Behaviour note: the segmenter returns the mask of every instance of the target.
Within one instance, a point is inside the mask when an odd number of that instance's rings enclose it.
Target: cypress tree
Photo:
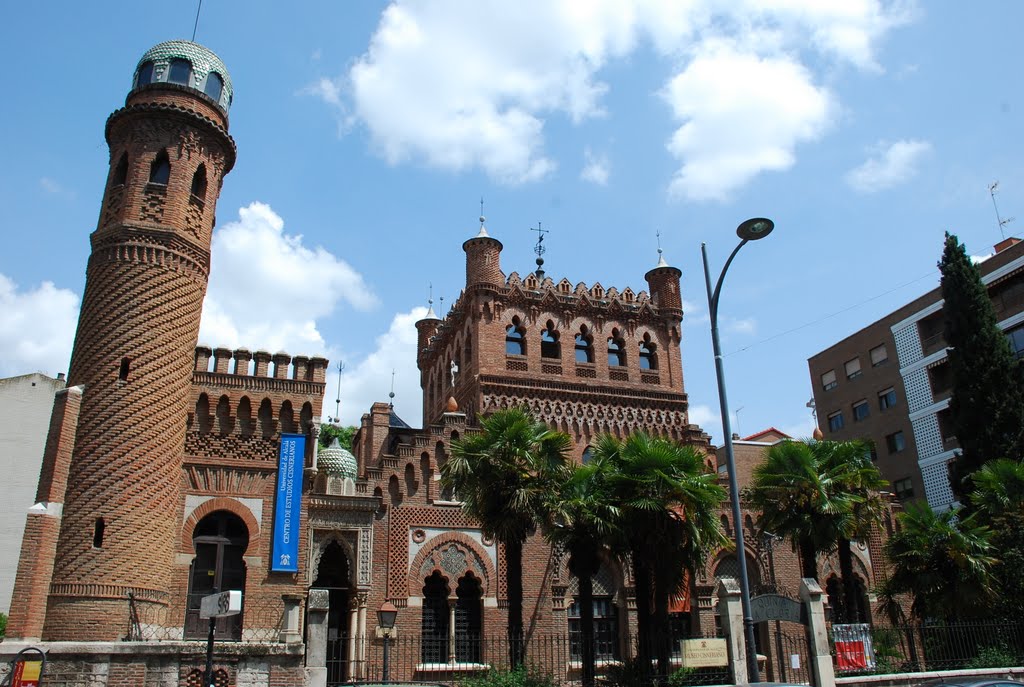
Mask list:
[[[970,259],[957,237],[946,232],[943,258],[939,264],[942,295],[944,299],[944,327],[952,379],[951,417],[954,431],[962,451],[953,465],[952,478],[954,491],[962,496],[964,479],[988,461],[1005,457],[1019,462],[1024,457],[1024,378],[1019,364],[1004,333],[998,326],[994,309],[978,268]]]

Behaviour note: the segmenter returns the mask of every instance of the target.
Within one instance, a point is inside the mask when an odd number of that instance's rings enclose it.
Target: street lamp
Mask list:
[[[739,494],[723,364],[718,328],[718,309],[720,293],[724,277],[731,263],[740,249],[749,241],[758,240],[773,232],[774,224],[769,218],[753,218],[741,223],[736,232],[741,241],[729,256],[712,291],[706,244],[701,245],[709,308],[714,356],[715,360],[727,465],[741,589],[741,600],[745,637],[746,654],[749,682],[760,682],[754,636],[754,625],[752,615]]]
[[[383,639],[383,653],[382,682],[387,683],[389,680],[389,646],[393,633],[398,611],[397,607],[389,601],[385,601],[377,611],[379,627],[379,632]]]

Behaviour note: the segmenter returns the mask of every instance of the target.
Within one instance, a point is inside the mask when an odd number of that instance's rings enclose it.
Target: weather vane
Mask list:
[[[537,227],[529,230],[538,232],[538,238],[535,246],[534,251],[537,256],[536,262],[537,266],[536,275],[539,281],[544,279],[544,272],[543,268],[544,262],[543,255],[546,251],[546,247],[543,245],[544,235],[550,231],[542,228],[542,224],[539,220]]]

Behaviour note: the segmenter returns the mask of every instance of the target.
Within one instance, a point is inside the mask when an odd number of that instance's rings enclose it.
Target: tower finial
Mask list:
[[[445,297],[441,296],[439,298],[439,308],[442,318],[444,315],[444,310],[443,306],[444,298]]]
[[[543,244],[544,238],[544,234],[549,233],[550,230],[546,230],[542,228],[542,223],[538,220],[538,226],[529,230],[538,232],[538,238],[534,250],[537,257],[536,261],[537,267],[535,274],[539,281],[543,281],[545,274],[543,268],[544,260],[542,256],[547,251]]]
[[[476,238],[489,237],[489,235],[485,227],[485,223],[486,219],[483,212],[484,208],[484,200],[481,195],[480,204],[480,213],[479,217],[480,227],[478,234]]]
[[[437,317],[434,311],[432,306],[433,302],[432,291],[432,282],[428,282],[428,311],[426,314],[425,318],[430,319],[436,319]]]
[[[393,408],[394,405],[393,401],[395,397],[394,386],[395,375],[395,371],[393,368],[392,372],[391,387],[389,394],[389,408]]]
[[[661,246],[660,239],[660,228],[656,232],[656,233],[658,260],[656,267],[667,267],[668,265],[663,256],[663,250]]]

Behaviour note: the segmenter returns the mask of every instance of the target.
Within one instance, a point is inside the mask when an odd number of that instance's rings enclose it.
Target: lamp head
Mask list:
[[[377,612],[379,625],[384,629],[390,629],[394,628],[398,611],[397,607],[389,601],[385,601],[381,606]]]
[[[745,221],[738,226],[737,231],[737,236],[744,240],[752,241],[762,239],[772,232],[774,228],[774,224],[772,220],[765,218],[753,218]]]

